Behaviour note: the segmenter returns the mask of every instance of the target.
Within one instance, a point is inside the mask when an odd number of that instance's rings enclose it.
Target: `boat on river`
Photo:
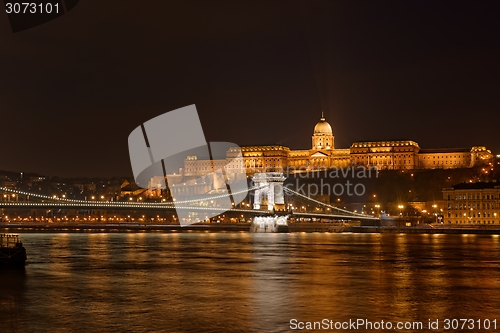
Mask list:
[[[0,234],[0,266],[24,266],[27,259],[26,250],[23,245],[19,238],[19,235],[11,234]]]

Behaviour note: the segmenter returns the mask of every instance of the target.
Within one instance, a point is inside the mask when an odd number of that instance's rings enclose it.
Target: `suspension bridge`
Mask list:
[[[110,211],[121,210],[146,211],[150,210],[159,211],[171,211],[184,210],[202,212],[207,212],[222,209],[219,207],[208,204],[228,196],[245,193],[254,193],[254,202],[252,208],[237,207],[233,202],[233,208],[221,212],[230,213],[247,214],[251,216],[270,216],[276,214],[292,216],[298,218],[308,218],[342,220],[380,220],[376,216],[354,212],[328,204],[302,194],[284,186],[282,181],[273,183],[266,181],[259,181],[257,185],[237,192],[187,200],[164,202],[138,202],[116,201],[80,200],[46,195],[4,187],[0,187],[0,198],[12,198],[13,194],[16,201],[0,201],[0,209],[53,209],[76,210],[89,210]],[[301,211],[296,207],[283,205],[285,197],[303,200],[314,211]],[[276,204],[282,204],[282,209],[275,210]],[[267,198],[267,205],[260,205]]]

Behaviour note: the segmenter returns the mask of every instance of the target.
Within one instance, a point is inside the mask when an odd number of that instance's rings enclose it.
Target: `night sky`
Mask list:
[[[0,15],[0,53],[1,67],[0,90],[0,169],[64,176],[132,176],[127,145],[128,134],[140,124],[162,113],[196,103],[207,141],[230,141],[241,145],[278,143],[297,149],[310,149],[313,128],[323,110],[333,128],[336,148],[348,148],[353,141],[411,139],[417,141],[421,148],[446,148],[485,145],[495,153],[500,153],[499,128],[500,112],[500,1],[300,1],[250,1],[246,2],[85,0],[65,15],[46,24],[13,34],[6,15]]]

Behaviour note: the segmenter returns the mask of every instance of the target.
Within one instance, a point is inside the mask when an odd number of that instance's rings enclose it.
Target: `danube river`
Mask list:
[[[439,320],[437,332],[445,331],[445,319],[471,319],[477,327],[469,332],[493,332],[494,319],[500,327],[500,237],[464,235],[295,234],[203,233],[42,234],[20,234],[28,253],[28,264],[24,271],[1,269],[0,274],[0,332],[95,332],[118,331],[142,332],[149,331],[176,332],[286,332],[291,330],[290,320],[296,326],[326,319],[332,323],[360,319],[376,322],[424,322]],[[486,324],[490,321],[490,330],[477,330],[479,324]],[[363,333],[371,330],[357,329]]]

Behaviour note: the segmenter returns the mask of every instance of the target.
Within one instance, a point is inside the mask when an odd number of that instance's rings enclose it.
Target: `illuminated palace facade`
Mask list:
[[[247,173],[252,174],[256,172],[289,170],[294,171],[314,170],[327,168],[356,166],[375,167],[381,170],[446,169],[457,168],[469,168],[479,164],[491,161],[495,157],[483,145],[465,149],[421,149],[415,141],[408,140],[400,141],[386,141],[354,142],[349,149],[341,149],[335,148],[333,130],[322,114],[320,121],[315,125],[312,137],[312,149],[298,150],[292,150],[288,147],[280,145],[262,146],[245,146],[241,149]],[[200,176],[210,168],[210,161],[199,159],[195,156],[189,156],[184,162],[183,175],[187,177]],[[238,149],[228,149],[225,160],[215,161],[216,166],[225,164],[238,153]]]
[[[443,189],[443,197],[445,204],[445,210],[443,213],[444,223],[449,224],[500,224],[500,182],[477,182],[475,183],[463,183]]]

